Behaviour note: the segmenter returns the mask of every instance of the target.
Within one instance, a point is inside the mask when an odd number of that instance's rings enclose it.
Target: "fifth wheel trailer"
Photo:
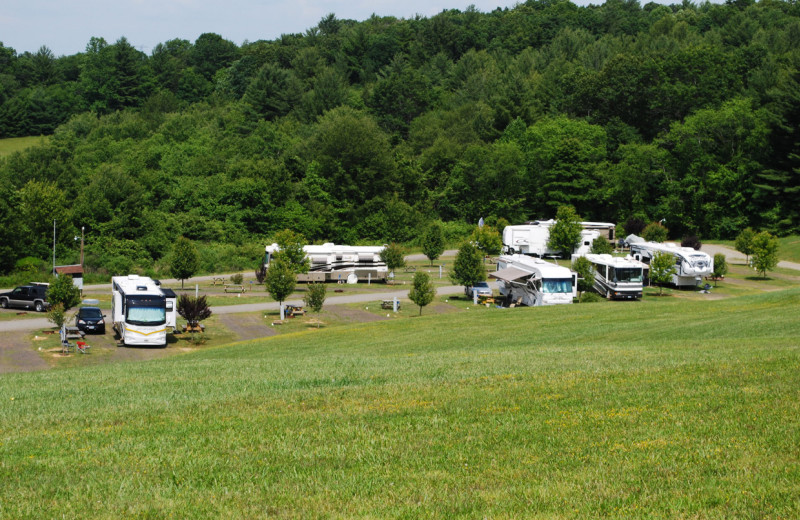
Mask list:
[[[682,247],[674,243],[667,242],[663,243],[645,241],[644,239],[635,235],[630,235],[625,239],[631,249],[631,254],[634,258],[647,264],[651,263],[653,257],[658,253],[667,253],[675,258],[675,274],[673,274],[671,283],[677,287],[693,287],[699,284],[703,277],[711,275],[714,269],[713,260],[707,253],[688,247]]]
[[[329,282],[356,283],[360,281],[386,281],[389,272],[385,263],[380,256],[385,246],[354,246],[327,243],[320,245],[307,245],[302,248],[310,264],[309,273],[296,275],[299,282]],[[269,267],[272,258],[280,249],[278,245],[274,243],[265,247],[265,267]]]
[[[506,226],[502,232],[503,252],[507,254],[513,254],[517,253],[539,257],[542,257],[559,254],[559,250],[554,250],[548,247],[550,228],[557,222],[552,220],[531,221],[523,225]],[[592,242],[600,236],[613,241],[615,225],[610,223],[594,222],[581,222],[582,228],[580,241],[575,250],[568,252],[582,255],[588,253],[591,249]]]

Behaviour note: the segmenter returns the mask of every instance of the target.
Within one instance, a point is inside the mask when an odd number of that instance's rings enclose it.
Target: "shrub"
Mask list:
[[[591,303],[604,301],[604,298],[600,295],[596,293],[592,292],[584,292],[581,296],[579,300],[580,303]]]
[[[609,242],[607,238],[602,236],[595,238],[592,242],[591,253],[598,254],[609,254],[613,253],[614,249],[613,245]]]
[[[700,239],[696,235],[692,234],[693,235],[688,235],[683,238],[681,242],[681,247],[690,247],[696,250],[700,250],[702,246]]]
[[[305,305],[315,312],[320,312],[326,298],[326,293],[327,289],[325,283],[312,283],[307,286],[307,291],[303,298]]]
[[[236,273],[230,276],[231,283],[239,285],[243,283],[243,275],[240,273]]]
[[[661,224],[657,222],[653,222],[645,227],[641,235],[645,240],[655,242],[663,242],[667,240],[668,236],[668,229]]]

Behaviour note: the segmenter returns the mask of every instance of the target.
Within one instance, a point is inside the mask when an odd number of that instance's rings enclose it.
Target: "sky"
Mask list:
[[[84,51],[91,37],[102,37],[111,45],[124,35],[130,44],[147,54],[158,44],[177,38],[194,42],[202,33],[216,33],[238,45],[246,41],[271,40],[288,33],[302,33],[314,26],[327,14],[334,13],[338,19],[365,20],[373,14],[409,18],[419,15],[430,17],[446,9],[464,10],[472,3],[480,12],[490,12],[496,8],[514,7],[518,0],[223,0],[3,0],[0,10],[0,42],[20,53],[27,52],[35,53],[42,46],[48,47],[55,56],[72,55]]]

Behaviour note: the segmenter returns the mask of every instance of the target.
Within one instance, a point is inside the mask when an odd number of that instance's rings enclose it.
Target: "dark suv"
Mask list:
[[[39,312],[43,312],[49,308],[49,304],[46,300],[46,295],[49,284],[41,283],[35,283],[15,288],[13,291],[0,294],[0,307],[5,308],[16,308],[33,309]]]
[[[104,316],[100,308],[85,306],[79,308],[78,312],[75,319],[77,328],[82,331],[87,332],[96,332],[101,334],[105,334],[105,327]]]

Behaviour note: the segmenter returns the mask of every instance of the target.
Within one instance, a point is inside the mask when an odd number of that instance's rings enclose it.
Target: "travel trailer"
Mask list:
[[[506,226],[503,231],[502,237],[504,254],[513,254],[517,253],[539,257],[553,256],[562,252],[548,248],[547,244],[549,239],[550,229],[557,221],[552,220],[534,221],[522,225]],[[613,240],[615,225],[610,223],[590,222],[582,222],[583,229],[581,233],[581,240],[574,253],[582,255],[589,253],[593,240],[601,236],[609,240]]]
[[[642,295],[645,272],[649,269],[648,265],[631,257],[614,257],[608,254],[586,254],[585,257],[591,262],[594,272],[594,281],[593,286],[596,291],[608,299],[640,299]],[[573,260],[581,255],[573,255]]]
[[[360,281],[385,281],[388,277],[388,269],[380,256],[385,246],[358,246],[338,245],[331,243],[326,243],[322,245],[307,245],[302,248],[310,262],[310,268],[308,273],[296,275],[299,282],[339,282],[356,283]],[[265,267],[269,267],[270,262],[275,253],[279,251],[279,246],[274,243],[266,247],[265,262]]]
[[[682,247],[674,243],[667,242],[663,243],[649,242],[635,235],[629,235],[625,240],[630,245],[632,257],[649,265],[656,253],[662,252],[674,256],[675,260],[676,273],[672,276],[672,284],[677,287],[694,286],[698,285],[704,276],[710,276],[713,272],[713,260],[707,253],[688,247]]]
[[[149,278],[133,275],[112,277],[112,325],[124,345],[158,346],[166,346],[168,327],[172,330],[176,327],[177,311],[177,296],[171,289],[162,289],[157,282]]]
[[[489,276],[498,280],[497,284],[501,295],[510,303],[519,303],[529,306],[535,306],[565,304],[571,304],[577,293],[577,274],[567,268],[541,259],[519,254],[500,256],[498,260],[498,269]]]

